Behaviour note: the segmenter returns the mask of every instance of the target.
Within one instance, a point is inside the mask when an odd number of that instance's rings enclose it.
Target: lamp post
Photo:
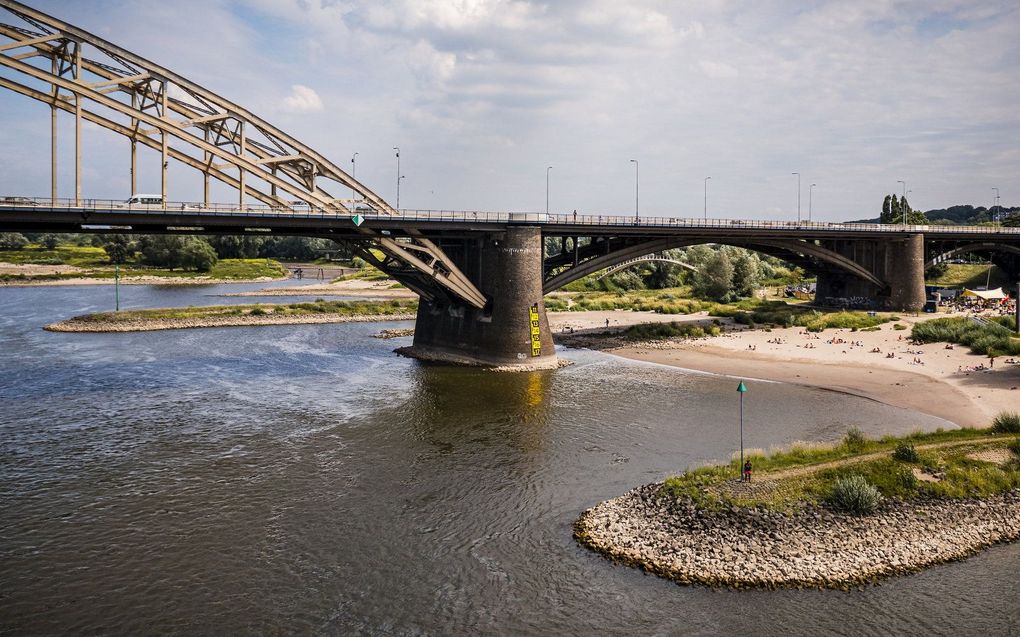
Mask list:
[[[817,186],[813,182],[809,187],[809,210],[808,221],[810,222],[812,219],[812,212],[813,204],[812,206],[813,198],[813,188]]]
[[[992,220],[997,222],[997,218],[999,195],[999,190],[996,186],[991,189],[995,191],[995,199],[993,205],[993,213]]]
[[[704,219],[707,220],[707,182],[712,178],[709,176],[704,178]]]
[[[902,221],[903,225],[906,225],[907,221],[906,207],[903,203],[906,193],[906,185],[905,181],[901,180],[897,180],[897,184],[898,183],[902,184],[902,194],[901,201],[902,217]]]
[[[798,200],[797,219],[799,223],[801,219],[801,174],[798,172],[793,172],[792,175],[797,175],[798,179]]]
[[[637,221],[639,218],[639,162],[634,159],[630,159],[629,161],[635,164],[635,220]]]
[[[396,207],[399,211],[400,205],[400,182],[401,178],[400,165],[400,151],[399,147],[392,147],[396,152],[397,169],[396,198]]]
[[[352,168],[352,178],[356,180],[356,158],[359,153],[355,152],[351,158]],[[356,193],[354,188],[352,185],[352,199],[356,199]]]
[[[743,397],[747,390],[747,389],[743,381],[740,381],[737,388],[737,392],[739,393],[740,417],[740,465],[737,470],[741,477],[743,476],[744,456],[743,433]]]
[[[546,216],[549,212],[549,176],[552,166],[548,166],[546,170]]]

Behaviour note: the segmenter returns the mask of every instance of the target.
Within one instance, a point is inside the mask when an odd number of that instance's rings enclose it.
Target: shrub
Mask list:
[[[911,463],[916,463],[920,461],[920,457],[913,445],[906,443],[899,443],[896,447],[892,454],[893,458],[899,461]]]
[[[1015,439],[1007,445],[1008,450],[1013,454],[1014,460],[1020,462],[1020,438]]]
[[[1020,433],[1020,415],[1016,412],[1001,412],[994,419],[992,425],[992,431],[999,433]]]
[[[876,509],[882,498],[876,487],[868,482],[863,476],[856,474],[838,478],[834,482],[829,498],[830,505],[836,509],[854,515],[862,515],[872,512]]]
[[[855,426],[850,428],[845,435],[843,442],[846,447],[851,450],[858,450],[864,447],[867,442],[867,437],[861,429]]]
[[[907,326],[903,324],[899,323],[895,323],[893,326],[894,330],[906,330]]]
[[[250,315],[256,316],[260,316],[265,315],[267,314],[266,310],[260,307],[255,307],[250,311]]]

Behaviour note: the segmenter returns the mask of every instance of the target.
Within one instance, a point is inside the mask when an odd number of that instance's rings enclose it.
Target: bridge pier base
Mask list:
[[[923,310],[926,299],[924,284],[924,240],[921,234],[912,234],[886,240],[845,242],[831,242],[826,247],[854,260],[887,284],[883,290],[872,283],[840,270],[828,269],[819,272],[816,288],[816,302],[820,305],[832,305],[842,299],[851,307],[866,307],[867,303],[861,304],[859,300],[864,299],[880,309],[915,312]]]
[[[543,301],[542,236],[538,227],[510,226],[506,232],[493,234],[481,240],[467,243],[458,251],[448,250],[455,263],[491,301],[484,310],[443,299],[419,301],[413,345],[400,352],[419,359],[449,363],[524,370],[555,368],[558,363]]]

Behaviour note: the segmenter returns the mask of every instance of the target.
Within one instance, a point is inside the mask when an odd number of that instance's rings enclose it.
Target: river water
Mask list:
[[[576,364],[558,371],[510,374],[423,365],[391,353],[410,339],[379,340],[370,335],[396,323],[233,328],[114,334],[59,334],[40,329],[48,322],[112,306],[111,287],[0,288],[0,634],[510,634],[997,635],[1020,632],[1020,545],[998,546],[969,559],[855,591],[721,591],[677,585],[610,562],[575,544],[571,525],[582,510],[636,486],[730,454],[739,441],[736,381],[575,350],[560,352]],[[948,426],[944,421],[842,394],[754,381],[745,397],[745,445],[764,448],[799,440],[833,440],[854,424],[874,435]],[[253,301],[217,295],[246,286],[121,287],[123,307],[156,307]]]

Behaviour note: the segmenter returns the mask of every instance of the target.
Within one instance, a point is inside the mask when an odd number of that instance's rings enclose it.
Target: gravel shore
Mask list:
[[[575,523],[575,537],[583,544],[613,560],[640,568],[680,583],[741,588],[792,588],[815,587],[844,589],[966,557],[987,546],[1020,538],[1020,489],[982,500],[904,502],[887,500],[877,513],[861,517],[838,514],[822,506],[808,505],[788,515],[759,508],[729,508],[711,512],[697,507],[692,500],[658,496],[661,483],[645,485],[585,511]]]

